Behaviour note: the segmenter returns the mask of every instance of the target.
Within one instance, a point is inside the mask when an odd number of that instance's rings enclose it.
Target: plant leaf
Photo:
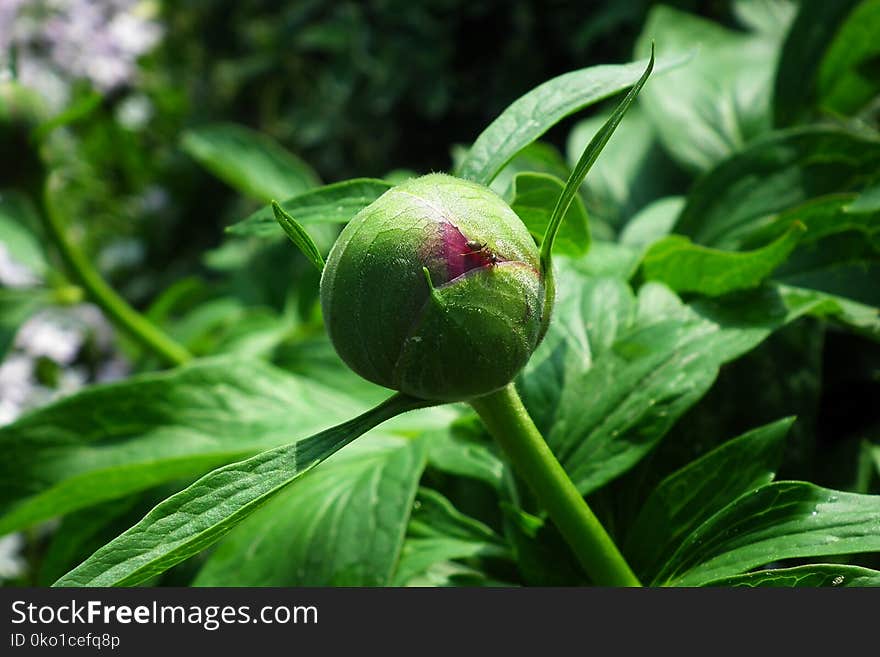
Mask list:
[[[133,527],[94,553],[91,557],[57,581],[54,586],[119,586],[134,585],[162,572],[211,545],[306,472],[375,426],[401,413],[431,404],[397,394],[382,404],[351,420],[294,443],[269,450],[247,459],[212,471],[187,488],[163,501]]]
[[[778,126],[792,126],[809,110],[816,100],[817,88],[817,76],[826,50],[848,15],[860,0],[838,0],[832,3],[821,0],[802,0],[798,13],[784,41],[777,66],[773,94],[774,123]]]
[[[273,198],[287,198],[305,191],[319,184],[318,176],[308,165],[268,136],[240,125],[229,123],[214,123],[187,130],[182,136],[181,145],[184,150],[208,170],[243,194],[267,203]]]
[[[749,33],[730,29],[710,20],[663,5],[656,5],[651,8],[635,48],[635,56],[646,56],[654,40],[658,45],[658,53],[668,57],[698,47],[697,53],[687,65],[670,72],[664,79],[647,86],[640,102],[669,155],[689,170],[703,172],[736,151],[770,128],[770,87],[779,45],[785,29]]]
[[[846,212],[855,214],[880,212],[880,184],[875,184],[863,190],[855,200],[844,208]]]
[[[606,65],[587,68],[561,75],[542,84],[515,101],[481,133],[456,169],[456,175],[486,185],[490,183],[507,162],[526,146],[534,141],[563,118],[590,105],[620,92],[636,83],[641,76],[647,64],[647,60],[624,65]],[[657,64],[657,73],[679,66],[688,60],[687,55],[662,59]]]
[[[592,168],[580,191],[591,220],[600,219],[615,228],[619,228],[650,201],[681,188],[682,174],[661,148],[656,132],[640,105],[635,103],[628,111],[614,135],[610,138],[599,159]],[[567,160],[574,166],[587,145],[611,115],[608,110],[579,121],[569,133],[566,143]],[[612,233],[605,239],[613,239]]]
[[[331,457],[300,482],[281,493],[233,530],[210,556],[194,581],[194,586],[388,586],[402,543],[419,480],[424,466],[424,441],[385,436],[369,435]]]
[[[664,557],[670,556],[684,538],[715,513],[747,492],[771,482],[782,459],[785,438],[794,419],[788,418],[758,428],[725,443],[665,478],[649,496],[628,533],[624,551],[629,563],[643,580],[647,580],[658,571]]]
[[[374,201],[392,186],[388,182],[376,179],[363,178],[349,180],[320,187],[300,194],[280,203],[281,208],[286,212],[296,216],[301,223],[346,223],[362,209]],[[225,232],[238,236],[275,237],[279,233],[272,206],[267,205],[241,221],[228,227]]]
[[[256,360],[221,358],[199,361],[173,371],[136,376],[124,382],[92,387],[32,412],[12,424],[0,428],[0,446],[5,457],[0,462],[0,534],[178,478],[195,476],[213,467],[307,436],[345,418],[345,414],[363,409],[356,401],[313,382],[287,373]]]
[[[644,208],[626,224],[620,235],[621,244],[639,247],[647,246],[664,237],[670,233],[679,215],[685,204],[685,198],[681,196],[671,196],[656,200]]]
[[[785,295],[772,285],[719,302],[703,298],[685,306],[667,287],[651,282],[640,288],[637,298],[621,280],[580,276],[560,267],[563,282],[556,318],[518,383],[528,410],[567,472],[583,494],[591,492],[623,473],[651,451],[680,415],[703,396],[714,381],[721,365],[738,357],[760,344],[773,331],[805,313],[820,312],[826,300],[812,295]]]
[[[758,566],[783,559],[848,554],[880,550],[880,496],[854,494],[826,489],[804,482],[776,482],[747,493],[709,519],[689,536],[666,564],[653,583],[676,586],[697,586],[742,573]]]
[[[277,202],[272,201],[272,207],[276,220],[293,243],[319,271],[323,271],[324,265],[324,260],[318,248],[307,232],[295,219],[285,212]]]
[[[486,445],[459,436],[454,426],[425,435],[429,465],[441,471],[459,476],[480,480],[497,490],[501,488],[504,466],[503,462]]]
[[[661,281],[677,292],[695,292],[711,296],[719,296],[734,291],[756,287],[784,262],[795,248],[806,228],[801,222],[793,222],[785,233],[764,247],[749,252],[728,252],[693,244],[688,238],[676,235],[669,236],[653,244],[644,256],[642,263],[645,279]]]
[[[545,275],[545,284],[547,288],[547,298],[552,302],[553,297],[552,270],[551,262],[553,246],[561,223],[567,214],[568,210],[587,174],[630,107],[647,81],[653,70],[655,62],[653,44],[650,57],[642,75],[618,104],[608,119],[593,137],[581,155],[566,183],[551,214],[546,231],[540,245],[540,262],[542,271]]]
[[[824,111],[847,115],[854,114],[876,96],[878,80],[876,65],[880,52],[880,41],[875,37],[880,31],[880,0],[861,0],[848,15],[835,34],[823,55],[816,79],[818,104]]]
[[[765,217],[794,207],[808,200],[822,195],[859,189],[880,168],[880,140],[829,127],[808,127],[773,133],[758,141],[720,164],[695,184],[675,228],[675,232],[691,237],[696,243],[723,249],[737,249],[743,240],[762,224]]]
[[[831,564],[812,564],[790,568],[765,570],[723,578],[702,584],[708,587],[783,587],[787,588],[802,587],[880,587],[880,571],[855,566]]]
[[[539,240],[545,235],[553,209],[564,187],[564,183],[554,176],[541,173],[524,172],[515,175],[512,182],[513,199],[510,205],[526,226],[532,236]],[[588,217],[582,201],[579,197],[575,197],[572,204],[566,212],[559,233],[556,246],[558,253],[573,256],[582,256],[588,251],[590,243]]]
[[[510,559],[510,554],[501,537],[484,524],[460,512],[441,494],[431,489],[421,488],[418,494],[408,530],[408,535],[394,575],[394,585],[403,586],[424,573],[437,564],[458,559],[472,559],[486,557]]]

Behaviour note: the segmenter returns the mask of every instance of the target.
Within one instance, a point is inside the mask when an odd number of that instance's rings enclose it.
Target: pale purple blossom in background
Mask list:
[[[77,79],[88,79],[99,91],[106,92],[135,82],[138,58],[153,49],[162,37],[162,25],[151,17],[156,13],[156,4],[139,0],[1,0],[0,5],[0,68],[7,68],[4,64],[12,47],[16,48],[18,75],[22,83],[41,92],[49,104],[57,107],[62,91],[66,99],[68,83]]]

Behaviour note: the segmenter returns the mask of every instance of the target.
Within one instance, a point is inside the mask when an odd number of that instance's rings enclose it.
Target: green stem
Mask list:
[[[598,586],[640,586],[639,582],[614,543],[551,451],[525,409],[514,387],[511,383],[505,388],[487,396],[471,400],[470,404],[480,416],[519,474],[531,488],[540,504],[544,507],[587,573]]]
[[[134,309],[106,283],[87,257],[76,246],[69,238],[59,214],[53,206],[47,184],[44,196],[44,207],[41,214],[49,236],[57,248],[66,266],[91,299],[95,302],[116,325],[125,330],[141,344],[156,354],[169,365],[175,366],[183,364],[192,358],[190,353],[145,317]]]

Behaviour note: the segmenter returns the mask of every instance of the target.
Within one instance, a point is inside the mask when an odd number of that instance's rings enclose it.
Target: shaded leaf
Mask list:
[[[794,418],[788,418],[753,430],[720,446],[665,478],[649,496],[628,533],[624,551],[628,561],[642,579],[647,579],[658,571],[664,557],[670,556],[685,537],[716,512],[745,493],[772,481],[783,455],[784,441]]]
[[[806,114],[816,100],[818,72],[825,52],[842,24],[859,0],[839,0],[832,2],[821,0],[802,0],[798,13],[784,41],[777,66],[773,94],[774,123],[778,126],[788,126],[795,123]]]
[[[819,67],[816,82],[818,103],[823,110],[843,114],[854,114],[877,95],[880,82],[880,41],[877,37],[880,32],[880,0],[862,0],[849,14],[836,32],[833,40],[825,51]]]
[[[319,184],[318,176],[308,165],[268,136],[240,125],[228,123],[214,123],[187,130],[180,139],[182,148],[208,170],[243,194],[268,203],[273,198],[289,198]]]
[[[688,201],[676,225],[675,232],[691,237],[696,243],[726,249],[734,249],[762,223],[766,217],[794,207],[814,197],[858,189],[880,168],[880,140],[834,128],[810,127],[773,133],[723,162],[696,183],[688,196]]]
[[[880,496],[864,495],[834,491],[803,482],[777,482],[762,487],[743,496],[713,516],[690,535],[666,564],[653,583],[677,586],[697,586],[742,573],[762,565],[783,559],[848,554],[880,550]]]

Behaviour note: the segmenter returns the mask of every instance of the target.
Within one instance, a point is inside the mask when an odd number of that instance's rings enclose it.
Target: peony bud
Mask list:
[[[460,401],[488,394],[508,384],[524,366],[540,340],[545,309],[545,291],[536,244],[514,211],[492,191],[475,183],[440,174],[431,174],[397,185],[365,208],[347,225],[331,251],[321,279],[321,299],[326,327],[339,356],[356,372],[370,381],[421,398],[442,401]]]

